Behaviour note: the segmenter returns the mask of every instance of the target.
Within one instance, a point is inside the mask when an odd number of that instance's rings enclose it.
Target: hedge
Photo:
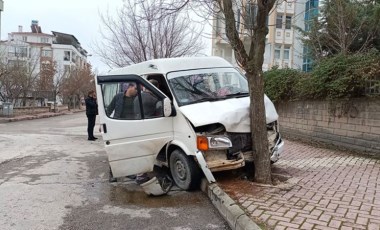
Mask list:
[[[349,55],[337,55],[333,57],[323,59],[314,66],[312,72],[307,73],[292,69],[282,69],[274,68],[264,73],[265,85],[265,93],[274,101],[284,101],[306,99],[323,99],[346,98],[351,98],[365,96],[367,83],[370,80],[377,84],[371,86],[380,87],[380,53],[376,51],[372,51],[367,53],[361,53]]]

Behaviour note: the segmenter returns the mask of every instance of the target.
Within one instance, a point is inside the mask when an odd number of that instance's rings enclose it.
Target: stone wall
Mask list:
[[[5,114],[9,112],[8,110],[4,111],[0,106],[0,117],[11,117],[27,115],[33,115],[42,113],[46,113],[51,111],[51,108],[49,107],[19,107],[13,108],[13,110],[12,115]]]
[[[50,112],[50,107],[18,107],[13,109],[13,114],[14,116],[25,115],[32,115],[42,113]]]
[[[364,98],[360,99],[356,99],[333,101],[302,101],[282,103],[277,103],[276,106],[279,116],[280,130],[283,135],[293,137],[309,140],[314,140],[336,145],[359,151],[380,154],[380,99],[373,99]]]

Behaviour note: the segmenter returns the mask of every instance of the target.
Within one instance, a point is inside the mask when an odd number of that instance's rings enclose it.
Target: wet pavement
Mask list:
[[[205,194],[200,191],[190,192],[181,191],[175,188],[166,196],[156,197],[148,197],[135,182],[128,179],[120,180],[116,183],[108,183],[108,164],[102,141],[88,142],[86,134],[86,119],[83,113],[33,120],[4,123],[0,124],[0,223],[1,229],[174,229],[178,230],[187,229],[229,229],[228,225],[214,208]]]
[[[242,174],[237,172],[226,174],[222,177],[218,176],[218,185],[245,210],[246,214],[264,229],[339,229],[343,230],[350,229],[363,229],[380,230],[380,160],[372,157],[335,150],[316,147],[298,142],[286,140],[286,149],[280,160],[272,166],[273,177],[275,185],[271,186],[260,185],[241,178]]]
[[[133,181],[126,179],[113,184],[108,183],[108,165],[102,141],[90,142],[86,141],[86,120],[83,113],[29,121],[23,121],[0,124],[0,229],[184,229],[229,229],[228,225],[214,208],[205,195],[199,191],[193,192],[186,192],[175,189],[167,196],[157,197],[148,197]],[[228,173],[218,173],[216,177],[220,187],[244,209],[247,215],[264,229],[380,229],[380,159],[312,146],[302,143],[286,140],[286,148],[281,160],[272,166],[274,186],[260,185],[246,180],[243,171],[235,170]]]

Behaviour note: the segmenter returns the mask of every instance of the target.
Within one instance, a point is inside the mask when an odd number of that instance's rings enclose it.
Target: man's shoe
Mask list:
[[[110,184],[111,183],[117,182],[117,178],[111,177],[109,179]]]
[[[135,180],[138,185],[139,183],[139,185],[144,183],[150,180],[152,178],[146,177],[142,177],[144,178],[138,178]]]
[[[130,176],[125,176],[128,178],[134,180],[136,179],[136,175],[128,175]]]
[[[93,137],[94,140],[95,138],[95,140],[99,138]]]
[[[147,176],[147,174],[145,173],[143,174],[141,174],[137,175],[135,182],[138,184],[142,184],[150,180],[151,178]]]
[[[97,139],[92,138],[88,138],[89,141],[95,141]]]

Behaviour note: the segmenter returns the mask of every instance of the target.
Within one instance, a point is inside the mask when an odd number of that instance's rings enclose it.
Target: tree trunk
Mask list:
[[[237,60],[245,71],[249,83],[250,97],[250,113],[252,146],[255,169],[255,181],[259,183],[272,184],[271,175],[270,154],[268,148],[268,142],[266,124],[266,120],[264,100],[264,83],[262,67],[264,61],[265,43],[266,34],[268,33],[266,19],[276,0],[265,0],[257,1],[257,14],[254,20],[253,28],[251,30],[251,42],[249,50],[249,54],[247,54],[243,43],[236,28],[235,15],[233,9],[233,5],[231,0],[219,0],[219,6],[223,11],[225,18],[225,25],[226,35],[231,45],[235,52]]]
[[[266,8],[259,4],[259,10],[256,19],[256,23],[253,30],[253,34],[251,38],[251,44],[249,53],[249,57],[247,65],[247,78],[249,82],[250,92],[250,108],[252,137],[255,171],[255,181],[259,183],[270,184],[272,183],[271,174],[270,153],[268,147],[268,140],[266,124],[266,117],[264,99],[264,80],[262,68],[264,60],[265,44],[265,40],[268,30],[266,24]]]
[[[247,73],[247,78],[251,79],[250,90],[250,112],[252,136],[254,162],[255,168],[255,181],[259,183],[271,184],[271,175],[270,154],[268,148],[268,141],[266,124],[266,120],[264,100],[264,94],[263,87],[264,83],[261,70],[256,69],[251,73]]]
[[[68,111],[71,111],[71,106],[72,98],[70,97],[68,97]]]
[[[54,113],[56,113],[57,109],[56,107],[57,103],[56,99],[57,95],[56,91],[55,90],[53,94],[54,98],[53,103],[54,103],[53,107],[54,109]]]

